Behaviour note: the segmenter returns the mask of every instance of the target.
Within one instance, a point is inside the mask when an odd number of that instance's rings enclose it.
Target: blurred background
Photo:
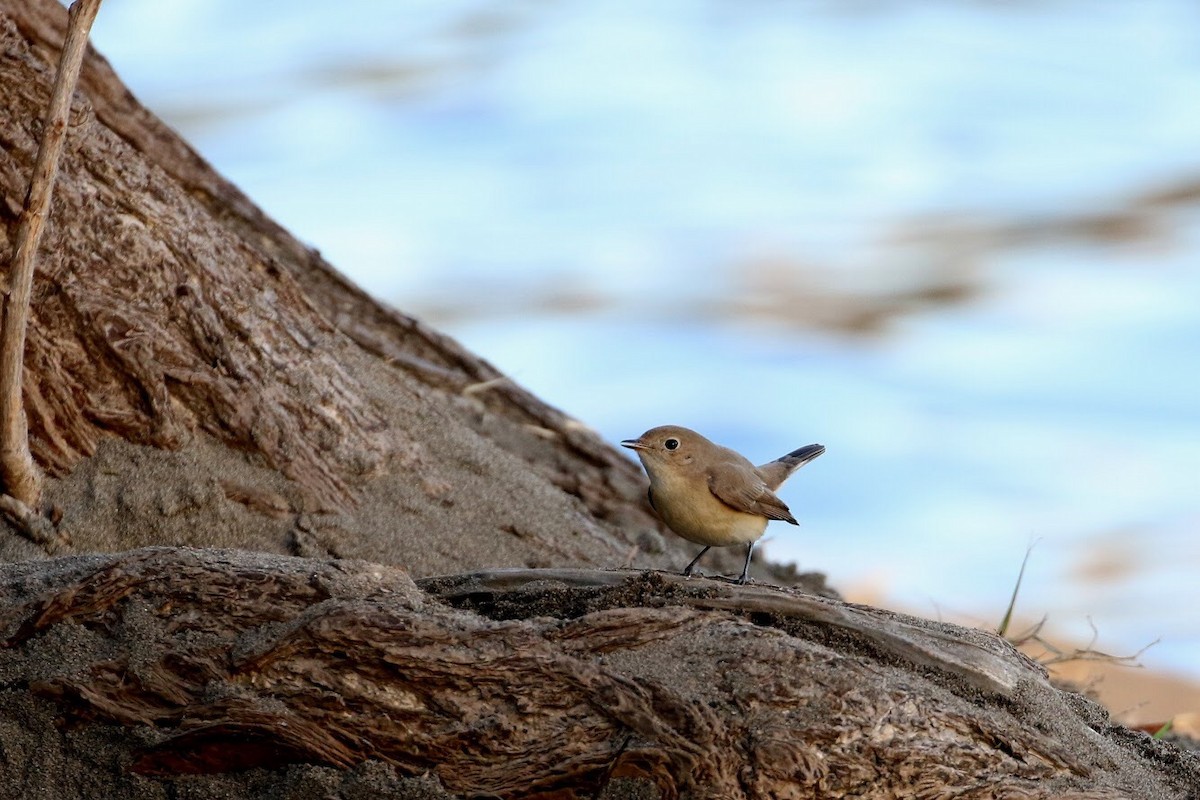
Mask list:
[[[1188,0],[991,2],[964,0],[557,2],[551,0],[245,3],[239,0],[107,0],[92,39],[133,91],[270,214],[374,295],[442,329],[614,443],[663,422],[688,425],[760,462],[815,440],[829,449],[781,492],[803,524],[768,530],[768,557],[824,572],[849,597],[932,616],[993,626],[1001,619],[1026,549],[1035,542],[1017,611],[1029,621],[1048,615],[1047,631],[1083,644],[1125,655],[1161,638],[1140,660],[1152,669],[1200,679],[1200,617],[1194,608],[1200,554],[1200,6]]]

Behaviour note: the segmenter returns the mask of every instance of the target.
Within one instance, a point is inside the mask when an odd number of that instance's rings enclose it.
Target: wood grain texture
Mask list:
[[[36,506],[41,496],[43,476],[34,461],[29,447],[23,388],[24,357],[33,277],[39,246],[52,199],[72,101],[90,30],[99,8],[100,0],[77,0],[69,9],[67,31],[56,71],[50,99],[43,118],[40,141],[23,207],[18,220],[12,259],[3,280],[3,319],[0,325],[0,480],[7,495],[26,506]]]
[[[153,548],[114,556],[65,558],[34,574],[21,567],[0,571],[0,670],[56,704],[64,719],[138,728],[131,769],[148,777],[205,774],[306,763],[346,769],[376,759],[409,776],[431,774],[454,796],[586,798],[623,779],[651,786],[663,797],[1118,798],[1154,787],[1166,796],[1200,787],[1200,770],[1185,787],[1156,772],[1155,744],[1146,736],[1134,746],[1110,736],[1095,708],[1048,685],[1043,670],[993,636],[770,587],[747,587],[647,573],[582,570],[520,570],[426,579],[419,589],[401,570],[360,562],[318,561],[233,552]],[[55,663],[46,652],[70,639],[73,659]]]

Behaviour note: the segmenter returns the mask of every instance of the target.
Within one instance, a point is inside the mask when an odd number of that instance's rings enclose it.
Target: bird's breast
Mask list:
[[[762,536],[768,521],[765,517],[736,511],[715,497],[709,489],[706,477],[702,475],[651,475],[651,486],[656,511],[670,529],[685,539],[704,545],[723,546],[755,541]]]

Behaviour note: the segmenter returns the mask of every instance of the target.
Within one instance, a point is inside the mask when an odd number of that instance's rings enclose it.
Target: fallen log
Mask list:
[[[577,569],[503,570],[412,581],[403,570],[364,562],[302,559],[232,551],[149,548],[115,555],[77,556],[0,568],[2,701],[11,713],[25,690],[36,696],[42,713],[24,718],[70,731],[99,726],[108,732],[109,797],[167,796],[181,780],[192,791],[218,783],[229,797],[250,797],[262,775],[300,769],[330,780],[367,768],[386,776],[392,797],[435,790],[445,797],[686,797],[1059,798],[1186,797],[1200,791],[1200,766],[1193,755],[1110,723],[1098,705],[1049,685],[1044,669],[990,634],[780,588],[644,572]],[[65,732],[35,731],[45,747],[56,748],[63,773],[30,773],[4,796],[35,796],[82,768]]]

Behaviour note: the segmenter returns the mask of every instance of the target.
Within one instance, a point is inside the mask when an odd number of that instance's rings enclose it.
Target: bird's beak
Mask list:
[[[619,444],[623,447],[635,450],[644,450],[649,448],[639,439],[632,439],[630,440],[624,440]]]

